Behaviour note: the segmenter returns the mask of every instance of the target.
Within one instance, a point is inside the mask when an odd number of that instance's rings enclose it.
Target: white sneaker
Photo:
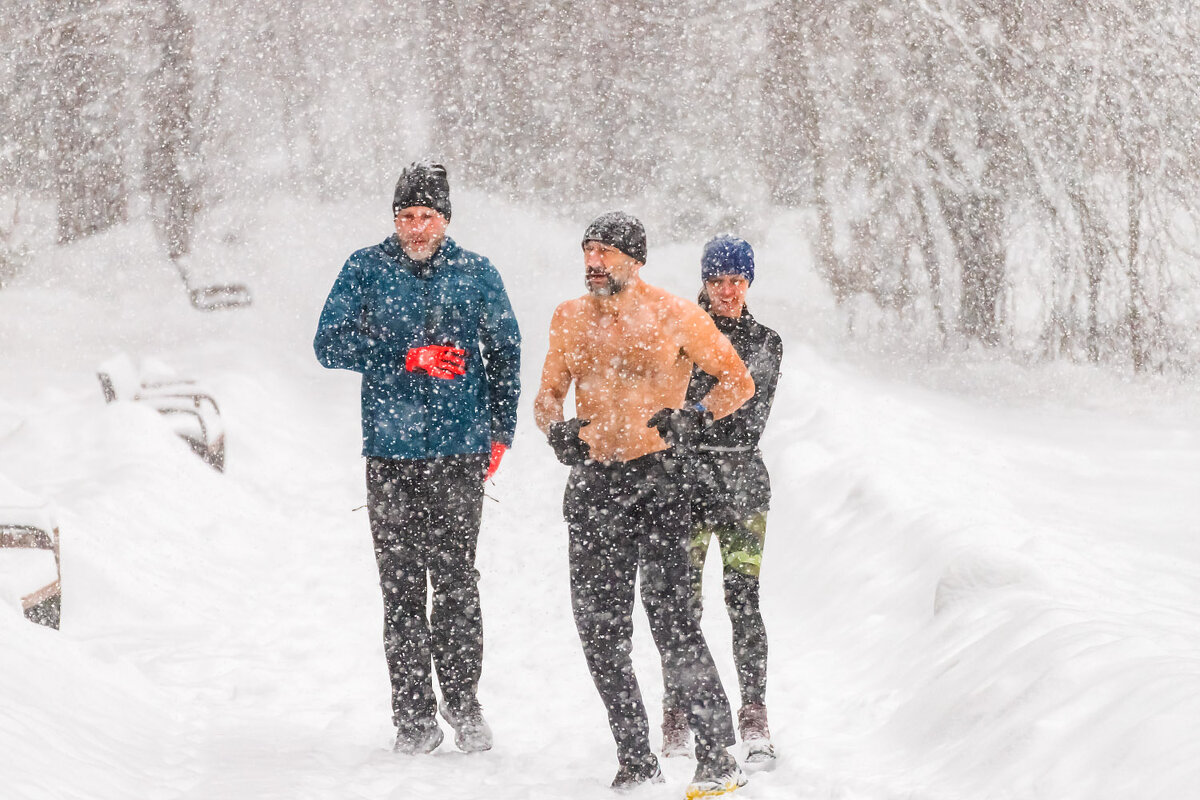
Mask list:
[[[437,724],[436,720],[430,719],[427,723],[421,724],[414,728],[402,728],[398,729],[393,752],[409,755],[429,754],[440,745],[444,738],[443,732]]]
[[[651,755],[649,761],[639,764],[621,766],[611,784],[611,788],[615,791],[622,794],[629,794],[646,785],[661,784],[666,782],[657,761]]]
[[[725,795],[733,792],[747,784],[748,779],[732,755],[726,750],[722,749],[715,752],[709,761],[698,763],[696,771],[691,782],[686,789],[686,800],[697,800]]]
[[[768,739],[758,739],[745,742],[746,755],[744,760],[748,764],[762,765],[772,762],[776,759],[776,755],[772,742]]]
[[[482,715],[480,706],[476,703],[469,708],[460,712],[451,711],[444,702],[440,707],[440,712],[443,718],[447,720],[455,730],[455,743],[458,749],[466,753],[479,752],[490,750],[493,745],[493,735],[491,730]]]
[[[773,761],[776,757],[767,722],[767,714],[765,706],[761,704],[747,704],[742,706],[738,713],[739,725],[739,732],[746,747],[746,754],[745,761],[749,764],[760,764]]]

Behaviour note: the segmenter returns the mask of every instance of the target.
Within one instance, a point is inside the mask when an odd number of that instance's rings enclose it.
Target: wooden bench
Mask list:
[[[225,461],[225,435],[218,405],[212,395],[198,386],[195,381],[183,379],[144,379],[128,357],[121,356],[102,363],[98,376],[105,400],[109,403],[124,400],[146,403],[169,420],[175,433],[182,438],[200,458],[218,471],[223,472]]]
[[[31,621],[57,629],[61,620],[61,569],[59,532],[46,502],[18,488],[0,477],[0,559],[6,560],[4,550],[17,551],[48,551],[53,554],[54,580],[19,596],[24,615]],[[26,570],[20,569],[16,578],[23,582],[20,592],[31,582],[36,587],[45,577],[29,577]]]

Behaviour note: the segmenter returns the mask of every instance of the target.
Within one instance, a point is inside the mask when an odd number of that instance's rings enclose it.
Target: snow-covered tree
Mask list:
[[[273,190],[320,199],[363,190],[386,193],[403,163],[426,154],[446,161],[455,182],[585,216],[620,206],[634,207],[669,237],[699,239],[730,228],[748,234],[782,205],[806,209],[814,264],[849,320],[867,311],[880,327],[950,345],[977,342],[1038,357],[1115,362],[1146,370],[1193,363],[1200,352],[1200,282],[1190,245],[1197,233],[1200,10],[1186,0],[748,0],[730,5],[708,0],[615,0],[609,3],[449,0],[397,5],[351,0],[332,13],[312,0],[247,5],[225,0],[133,4],[102,0],[13,0],[1,21],[0,169],[11,194],[57,198],[62,240],[100,229],[172,194],[178,222],[204,204]],[[154,202],[130,203],[143,190]]]
[[[54,99],[53,118],[54,144],[52,155],[58,211],[58,239],[65,242],[100,231],[128,219],[130,176],[126,131],[133,127],[129,91],[130,27],[122,6],[100,0],[62,0],[52,21],[51,40],[54,56],[49,86]]]

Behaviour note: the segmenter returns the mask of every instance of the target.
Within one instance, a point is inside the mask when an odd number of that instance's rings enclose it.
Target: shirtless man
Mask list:
[[[675,451],[688,449],[711,420],[731,414],[754,394],[753,380],[733,347],[698,306],[643,282],[638,274],[646,259],[645,233],[639,220],[615,211],[597,218],[582,238],[588,294],[561,304],[552,317],[549,347],[535,404],[536,423],[547,435],[559,461],[572,467],[565,491],[564,514],[569,527],[572,605],[587,664],[608,714],[620,766],[612,787],[622,790],[662,779],[657,760],[650,749],[647,717],[630,658],[635,577],[641,569],[641,598],[664,666],[689,699],[688,722],[696,736],[697,769],[687,796],[712,796],[735,790],[747,780],[727,748],[735,741],[729,704],[694,613],[685,548],[692,524],[687,489]],[[693,363],[719,380],[699,404],[686,405],[685,397]],[[563,402],[573,382],[577,418],[563,422]]]

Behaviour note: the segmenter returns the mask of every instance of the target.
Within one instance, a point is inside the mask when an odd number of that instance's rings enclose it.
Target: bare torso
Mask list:
[[[632,460],[668,447],[656,429],[647,427],[647,420],[659,410],[683,408],[693,363],[719,380],[702,401],[716,419],[731,413],[754,394],[753,379],[727,338],[721,334],[708,315],[696,305],[636,279],[616,296],[587,295],[560,304],[551,321],[550,341],[534,411],[538,426],[547,433],[555,422],[563,419],[563,402],[574,384],[576,418],[589,421],[580,431],[580,438],[589,445],[591,459],[608,463]]]
[[[591,420],[580,435],[590,446],[593,459],[606,462],[631,460],[666,447],[658,432],[645,424],[650,416],[663,407],[678,407],[683,404],[693,361],[682,351],[683,339],[677,323],[679,299],[657,288],[642,284],[643,296],[635,306],[616,316],[584,296],[563,305],[564,356],[575,386],[576,417]]]

